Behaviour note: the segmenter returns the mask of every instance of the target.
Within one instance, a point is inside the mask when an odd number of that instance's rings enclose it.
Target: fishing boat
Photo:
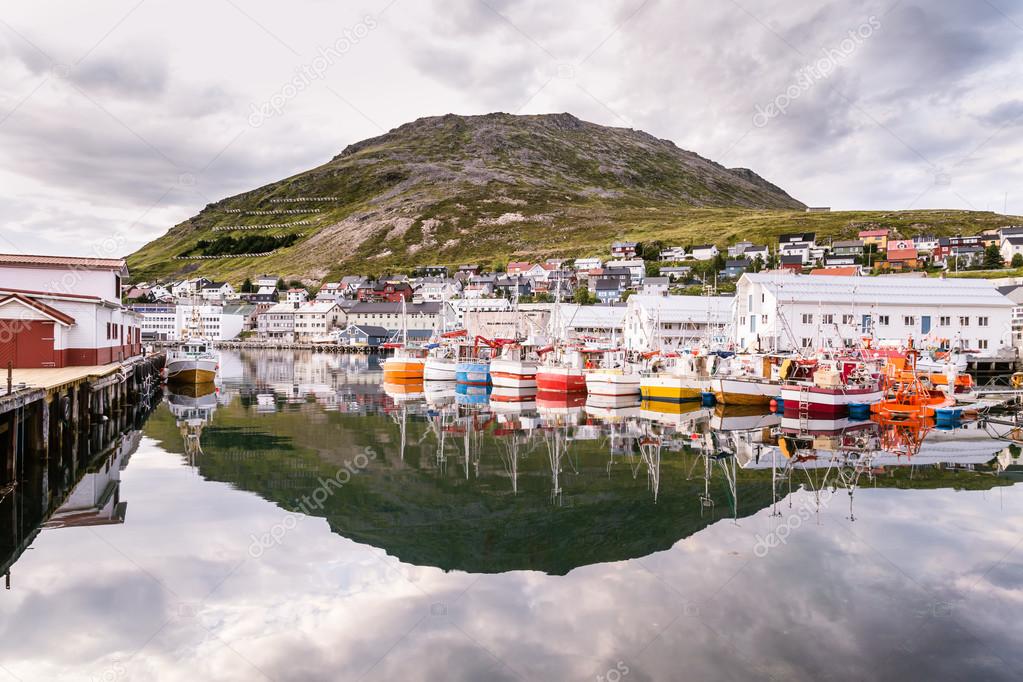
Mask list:
[[[171,351],[168,356],[166,363],[166,376],[168,384],[175,385],[191,385],[212,383],[216,378],[219,365],[219,359],[217,353],[211,349],[210,345],[206,340],[196,339],[187,341],[180,347]]]
[[[936,410],[954,406],[956,402],[953,392],[934,387],[927,375],[923,375],[916,370],[917,352],[910,341],[905,358],[889,358],[884,371],[884,400],[871,405],[871,412],[884,418],[895,419],[928,419],[935,415]]]
[[[456,358],[456,381],[459,385],[474,386],[489,386],[491,382],[490,364],[494,343],[482,336],[477,336],[472,343],[464,343],[458,346]]]
[[[465,329],[441,334],[440,342],[427,344],[427,356],[425,360],[423,377],[425,381],[450,382],[456,381],[457,363],[455,347],[450,344],[455,340],[466,335]]]
[[[543,362],[537,367],[536,380],[538,390],[549,393],[577,393],[586,394],[586,378],[584,353],[581,348],[574,346],[549,346],[537,352],[543,357]]]
[[[400,341],[384,343],[382,347],[386,349],[393,349],[394,353],[383,362],[384,382],[390,384],[415,383],[422,383],[424,376],[424,370],[426,359],[426,350],[422,348],[409,346],[408,339],[406,301],[403,297],[402,302]]]
[[[784,402],[784,410],[787,416],[799,416],[816,419],[837,419],[845,417],[851,404],[874,404],[884,398],[883,376],[876,364],[851,357],[840,357],[822,361],[815,359],[792,359],[783,361],[779,374],[787,381],[781,388],[781,396]]]
[[[789,356],[766,354],[743,354],[722,360],[715,375],[710,381],[710,389],[719,405],[767,405],[779,395],[783,382],[779,377],[780,366]]]
[[[383,362],[384,382],[390,384],[413,383],[422,383],[424,379],[424,371],[426,360],[426,350],[417,348],[410,348],[402,344],[385,344],[385,347],[394,348],[394,353]]]
[[[607,349],[598,352],[602,356],[596,367],[588,369],[585,375],[586,393],[591,396],[597,396],[639,398],[640,393],[640,375],[630,372],[623,351],[619,349]]]
[[[538,362],[529,345],[521,344],[516,342],[503,344],[499,355],[490,361],[490,370],[491,380],[495,388],[530,389],[534,394],[537,389],[537,378]]]
[[[715,371],[719,354],[706,353],[699,349],[692,349],[678,353],[671,353],[659,359],[656,364],[660,366],[660,371],[653,371],[640,377],[640,389],[643,400],[670,403],[677,403],[701,400],[703,392],[709,392],[711,388],[710,381]]]

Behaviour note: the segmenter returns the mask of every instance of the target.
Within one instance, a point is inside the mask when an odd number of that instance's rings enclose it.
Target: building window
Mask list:
[[[939,326],[950,326],[951,322],[950,320],[951,320],[950,316],[941,316],[939,319]]]
[[[904,316],[903,322],[905,326],[914,327],[915,325],[915,316]]]
[[[805,348],[810,348],[812,345],[812,339],[808,338],[802,338],[801,343],[802,347]]]
[[[979,349],[984,350],[988,349],[988,341],[985,339],[980,339],[977,343]]]
[[[853,324],[854,320],[854,316],[849,314],[842,315],[842,324],[849,325]]]
[[[962,316],[959,318],[959,322],[961,326],[969,326],[969,317],[967,316]]]
[[[802,314],[802,322],[805,324],[812,324],[813,322],[813,316],[814,315],[806,313]]]
[[[887,315],[879,315],[877,319],[879,325],[886,326],[889,324],[889,316]]]
[[[978,322],[978,326],[980,326],[984,327],[988,326],[989,321],[989,317],[983,316],[977,318]]]
[[[834,316],[831,314],[823,314],[822,317],[822,323],[829,325],[834,323]]]

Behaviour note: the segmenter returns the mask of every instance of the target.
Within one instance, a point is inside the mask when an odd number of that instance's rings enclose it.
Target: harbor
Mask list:
[[[276,679],[295,666],[277,654],[295,633],[308,640],[346,638],[351,608],[375,613],[380,622],[359,621],[371,643],[342,647],[334,664],[344,678],[387,679],[413,663],[399,655],[378,675],[372,666],[405,631],[404,648],[462,646],[462,628],[487,644],[501,663],[478,659],[486,669],[510,670],[523,679],[578,679],[618,647],[604,648],[580,659],[560,655],[565,638],[528,645],[546,661],[525,656],[524,644],[486,623],[519,622],[548,632],[569,617],[589,623],[576,644],[631,628],[649,635],[648,619],[676,623],[663,634],[667,646],[619,659],[669,680],[679,651],[700,665],[720,665],[731,649],[727,641],[702,638],[708,627],[738,629],[753,618],[823,642],[833,638],[781,607],[792,603],[840,606],[848,598],[871,606],[847,614],[834,638],[861,647],[881,647],[888,636],[910,639],[921,628],[952,635],[961,623],[993,646],[1007,645],[1014,636],[977,615],[1000,606],[988,579],[967,605],[948,586],[952,576],[997,571],[1023,513],[1023,464],[1010,429],[969,421],[955,427],[888,425],[869,419],[798,419],[768,409],[600,400],[599,396],[507,402],[493,399],[497,391],[432,382],[390,384],[379,356],[245,349],[222,351],[216,386],[170,387],[93,425],[93,442],[73,456],[26,457],[18,486],[5,492],[0,511],[8,589],[0,611],[31,608],[60,635],[62,602],[47,598],[48,566],[61,566],[60,588],[102,601],[91,617],[103,629],[124,623],[123,643],[78,665],[93,675],[155,657],[178,660],[198,650],[202,665],[251,662]],[[234,628],[272,610],[282,624],[248,640]],[[782,668],[792,674],[825,674],[837,661],[797,660]],[[537,611],[503,596],[528,589],[559,609]],[[572,596],[610,591],[634,604],[629,610]],[[942,638],[925,637],[914,645],[924,660],[940,660]],[[752,662],[729,663],[738,676],[756,675]],[[750,647],[771,642],[769,631],[747,634]],[[23,643],[19,660],[43,655],[37,644]],[[316,603],[338,616],[307,620]],[[858,657],[839,660],[852,671],[869,669]],[[983,651],[972,639],[959,639],[961,650]],[[186,570],[200,556],[210,571]],[[288,583],[296,573],[316,578]],[[228,637],[237,653],[217,643]],[[11,669],[24,678],[25,663]]]

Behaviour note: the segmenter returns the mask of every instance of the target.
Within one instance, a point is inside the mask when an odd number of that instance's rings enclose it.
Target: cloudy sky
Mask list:
[[[963,208],[1023,214],[1023,78],[1023,4],[1012,0],[802,0],[595,0],[552,3],[539,0],[359,0],[346,2],[245,0],[66,0],[43,3],[5,3],[0,11],[0,251],[124,255],[216,200],[323,163],[347,145],[424,115],[566,112],[597,123],[639,128],[729,166],[750,167],[807,203],[845,209]]]

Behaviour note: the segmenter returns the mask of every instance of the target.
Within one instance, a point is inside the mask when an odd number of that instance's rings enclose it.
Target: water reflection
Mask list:
[[[560,574],[594,563],[642,557],[668,548],[722,518],[740,519],[777,506],[791,491],[802,489],[817,495],[830,488],[847,490],[851,505],[858,487],[937,487],[985,489],[1008,484],[999,455],[1006,447],[972,424],[953,431],[907,430],[904,425],[848,420],[799,422],[745,408],[727,410],[691,404],[640,403],[619,398],[586,401],[585,396],[501,394],[485,387],[426,384],[382,385],[382,369],[374,356],[292,355],[269,353],[244,354],[216,396],[170,397],[170,415],[156,414],[147,430],[169,451],[182,452],[204,477],[254,492],[287,510],[325,518],[337,534],[381,548],[406,563],[487,574],[524,569]],[[345,495],[331,495],[313,509],[301,502],[346,465],[352,454],[369,449],[374,459],[346,484]],[[178,429],[172,437],[162,424],[172,416]],[[395,519],[416,519],[414,534]],[[196,425],[184,418],[204,409]]]
[[[628,667],[627,679],[1014,679],[1023,660],[1015,620],[1023,598],[1016,546],[1023,535],[1023,496],[1013,484],[1021,469],[1020,450],[993,439],[978,425],[919,433],[872,422],[789,424],[775,415],[704,408],[480,398],[445,386],[389,394],[374,358],[262,353],[224,356],[222,385],[211,393],[169,396],[144,424],[128,418],[89,452],[25,472],[16,516],[7,497],[0,504],[8,553],[16,562],[13,589],[0,600],[0,668],[22,679],[149,679],[586,680]]]

